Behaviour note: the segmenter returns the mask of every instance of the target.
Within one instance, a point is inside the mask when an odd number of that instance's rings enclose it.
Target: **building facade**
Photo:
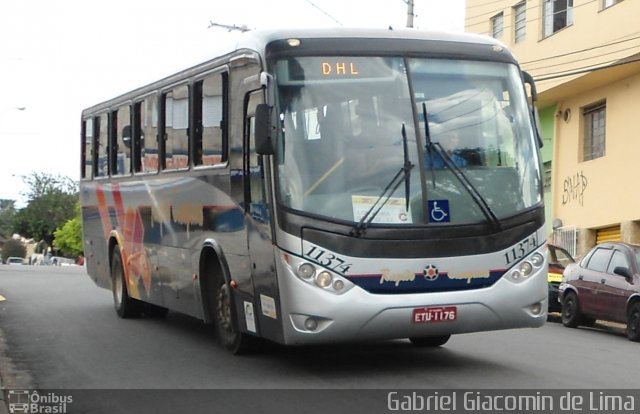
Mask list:
[[[640,192],[634,191],[640,172],[640,164],[637,160],[640,149],[640,138],[633,123],[640,110],[640,30],[636,21],[640,14],[640,0],[466,0],[465,31],[493,36],[505,43],[514,53],[524,69],[534,76],[538,90],[544,142],[543,155],[549,194],[546,198],[548,220],[552,225],[550,239],[569,248],[579,258],[598,242],[614,239],[640,244]]]

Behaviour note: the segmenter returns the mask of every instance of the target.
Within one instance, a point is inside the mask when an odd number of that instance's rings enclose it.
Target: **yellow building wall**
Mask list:
[[[583,228],[597,228],[640,219],[640,191],[636,191],[637,185],[637,178],[640,174],[640,163],[638,159],[640,152],[640,132],[633,126],[640,112],[640,75],[636,75],[607,86],[580,93],[558,103],[558,112],[562,113],[568,108],[571,112],[571,116],[567,123],[563,118],[557,120],[556,125],[555,159],[553,179],[556,191],[553,208],[555,217],[560,218],[565,225],[575,224]],[[582,108],[601,101],[606,99],[606,143],[605,156],[590,161],[582,161],[582,141],[584,133],[584,119],[582,115]]]
[[[637,27],[640,14],[640,0],[625,0],[603,10],[603,0],[573,0],[573,24],[562,29],[543,39],[543,0],[526,0],[527,9],[526,39],[515,44],[514,35],[515,27],[513,7],[522,2],[515,0],[492,1],[480,0],[467,0],[465,23],[465,31],[491,35],[491,18],[500,12],[504,13],[504,33],[498,39],[506,44],[514,54],[524,69],[537,78],[560,72],[613,62],[636,53],[640,52],[640,40]],[[565,77],[560,79],[537,82],[538,91],[542,92],[572,78]],[[616,42],[621,42],[605,47],[595,47]]]

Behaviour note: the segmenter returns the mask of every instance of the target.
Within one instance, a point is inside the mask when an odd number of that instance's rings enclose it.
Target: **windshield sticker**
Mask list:
[[[429,221],[433,223],[447,223],[451,221],[450,215],[449,204],[449,200],[428,200]]]
[[[379,212],[372,221],[374,223],[388,223],[393,224],[412,223],[411,211],[406,211],[406,199],[398,197],[391,197],[382,206]],[[371,210],[374,204],[378,201],[379,197],[370,196],[352,195],[352,204],[354,221],[359,222],[364,215]]]

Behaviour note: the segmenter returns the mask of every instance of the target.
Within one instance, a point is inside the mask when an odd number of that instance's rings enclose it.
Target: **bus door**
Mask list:
[[[245,211],[247,226],[247,240],[251,266],[251,272],[254,290],[255,321],[259,321],[260,333],[265,337],[275,339],[281,331],[280,324],[278,289],[275,274],[275,262],[272,238],[269,182],[270,171],[267,157],[257,154],[255,150],[255,107],[264,102],[264,93],[262,89],[248,93],[245,99],[244,134],[244,185]]]

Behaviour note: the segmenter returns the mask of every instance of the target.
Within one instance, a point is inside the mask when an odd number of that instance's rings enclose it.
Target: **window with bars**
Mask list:
[[[495,38],[499,38],[502,36],[504,28],[504,16],[502,12],[498,14],[491,18],[491,32],[493,37]]]
[[[573,25],[573,0],[544,0],[543,7],[543,11],[544,23],[543,28],[544,32],[542,36],[547,37],[568,26]]]
[[[524,2],[519,3],[513,7],[514,25],[514,39],[516,43],[520,42],[524,40],[526,36],[526,1],[522,1]]]
[[[584,128],[583,147],[583,162],[605,156],[606,132],[606,102],[604,101],[584,108],[583,109]]]

